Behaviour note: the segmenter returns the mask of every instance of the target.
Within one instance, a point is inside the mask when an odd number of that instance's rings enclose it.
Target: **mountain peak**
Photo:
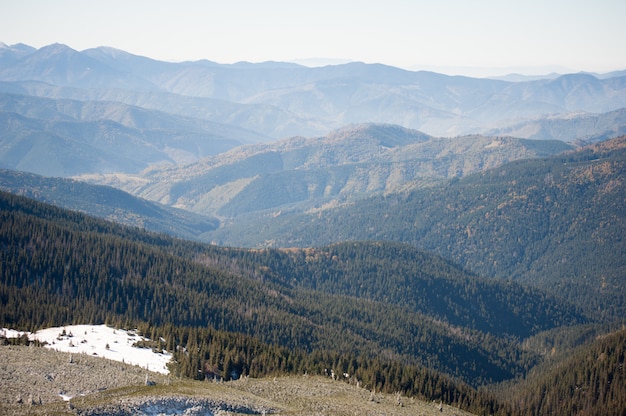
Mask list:
[[[51,66],[58,65],[59,59],[67,59],[71,57],[75,57],[80,55],[81,53],[64,44],[55,43],[40,48],[26,58],[29,60],[33,60],[41,63],[48,62],[44,65]]]
[[[27,45],[23,44],[19,44],[9,45],[3,42],[0,42],[0,56],[4,59],[16,60],[22,57],[32,53],[36,51],[36,49]],[[8,60],[4,63],[9,62]]]
[[[381,146],[390,147],[395,147],[415,142],[420,142],[428,140],[430,136],[417,130],[407,128],[397,125],[382,123],[361,123],[354,124],[341,128],[330,133],[326,137],[330,139],[348,140],[357,139],[368,139],[377,141]]]
[[[52,55],[52,54],[67,53],[72,52],[77,53],[79,52],[75,50],[68,46],[64,44],[58,43],[54,43],[40,48],[38,51],[42,53],[46,53]]]
[[[154,61],[153,59],[133,54],[120,49],[115,48],[106,46],[101,46],[94,48],[86,49],[80,52],[93,58],[101,60],[106,57],[108,59],[107,63],[117,60],[121,61],[131,59],[141,60],[148,61]]]

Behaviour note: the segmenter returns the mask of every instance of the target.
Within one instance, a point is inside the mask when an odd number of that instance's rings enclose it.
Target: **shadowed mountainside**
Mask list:
[[[67,209],[84,212],[90,215],[114,221],[123,224],[147,229],[151,231],[164,233],[190,239],[198,239],[201,234],[216,228],[220,225],[216,219],[203,216],[138,198],[117,189],[104,186],[94,185],[67,179],[42,177],[37,175],[21,172],[0,169],[0,189],[9,192],[31,198]]]

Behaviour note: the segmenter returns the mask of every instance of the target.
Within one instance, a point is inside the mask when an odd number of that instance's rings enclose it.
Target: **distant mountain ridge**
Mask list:
[[[443,75],[424,71],[414,72],[378,64],[351,63],[314,68],[286,63],[242,63],[226,65],[207,61],[172,63],[159,61],[104,47],[78,52],[64,45],[54,44],[36,50],[13,47],[4,48],[0,77],[4,90],[13,92],[21,88],[28,94],[56,98],[82,99],[97,92],[100,97],[135,105],[142,100],[148,108],[235,125],[275,138],[294,136],[319,136],[349,124],[368,122],[395,124],[439,136],[451,136],[478,132],[497,124],[548,114],[578,111],[600,113],[626,107],[626,78],[618,71],[615,77],[602,79],[589,74],[569,74],[550,79],[516,82]],[[228,116],[215,109],[216,99],[231,107]],[[155,94],[167,94],[168,101],[146,99]],[[208,106],[209,111],[203,111],[192,103]]]
[[[510,135],[516,137],[547,140],[560,140],[570,142],[587,143],[605,140],[626,134],[626,109],[622,108],[617,110],[600,114],[579,113],[558,115],[520,122],[501,128],[495,128],[486,132],[487,135]]]
[[[84,53],[79,52],[62,44],[52,44],[39,49],[30,54],[23,55],[12,65],[5,67],[1,70],[3,80],[11,81],[24,80],[34,80],[43,81],[52,85],[71,86],[86,88],[129,88],[149,90],[155,88],[148,81],[128,72],[116,70]]]
[[[0,138],[0,163],[2,167],[22,170],[49,176],[68,176],[87,173],[124,172],[137,172],[153,164],[191,162],[212,154],[217,154],[242,144],[264,141],[266,137],[237,127],[204,120],[195,119],[110,101],[83,101],[64,99],[51,99],[22,95],[0,93],[0,130],[3,134]]]

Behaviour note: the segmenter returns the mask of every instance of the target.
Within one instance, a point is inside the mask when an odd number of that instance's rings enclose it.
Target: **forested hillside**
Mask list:
[[[573,308],[548,296],[544,293],[509,282],[485,279],[468,273],[438,256],[421,251],[404,244],[384,242],[356,242],[352,243],[341,243],[316,249],[288,250],[264,250],[240,253],[255,263],[269,266],[270,270],[264,277],[275,279],[279,282],[331,294],[337,294],[393,304],[443,320],[455,326],[474,329],[500,337],[514,336],[521,339],[550,328],[581,323],[587,320]]]
[[[29,330],[52,325],[107,322],[120,327],[136,327],[150,339],[161,340],[147,346],[176,352],[175,375],[231,379],[245,374],[256,377],[270,374],[344,372],[372,389],[403,393],[431,400],[440,400],[477,413],[526,414],[530,400],[517,398],[515,386],[504,400],[474,387],[524,376],[537,365],[550,365],[537,351],[524,347],[521,337],[588,321],[584,316],[552,297],[510,282],[494,282],[466,273],[448,261],[397,243],[346,243],[317,249],[269,250],[230,249],[187,242],[116,225],[1,192],[0,208],[1,325]],[[619,405],[625,386],[619,384],[591,404],[600,409],[610,403]],[[614,377],[615,365],[601,367],[597,377]]]
[[[396,193],[350,204],[341,208],[304,215],[286,215],[240,222],[210,234],[217,243],[256,246],[270,245],[288,247],[320,246],[331,242],[351,240],[388,240],[405,242],[420,248],[430,250],[486,277],[498,277],[530,283],[571,301],[598,317],[606,320],[621,319],[626,312],[624,271],[626,267],[626,245],[622,237],[626,232],[626,136],[550,158],[518,161],[439,186],[406,193]]]
[[[621,416],[626,412],[626,371],[625,367],[626,345],[626,330],[623,329],[599,338],[591,344],[580,348],[566,358],[551,366],[545,366],[535,369],[524,382],[500,393],[507,396],[506,401],[510,403],[514,415],[549,415],[562,414],[573,415],[578,414],[604,416],[612,415]]]
[[[107,322],[121,326],[139,326],[150,338],[167,340],[159,347],[174,351],[178,344],[199,354],[178,354],[178,371],[183,375],[214,374],[228,378],[230,373],[260,375],[276,372],[319,372],[334,365],[380,389],[397,390],[453,402],[460,400],[473,404],[490,402],[466,384],[453,382],[445,374],[459,378],[475,386],[520,376],[542,360],[538,354],[524,351],[514,336],[586,321],[584,317],[540,293],[512,285],[495,285],[464,273],[447,262],[404,246],[369,244],[340,246],[319,251],[255,251],[205,246],[126,228],[9,194],[2,193],[0,239],[2,247],[0,299],[3,305],[0,325],[28,329],[54,325]],[[418,273],[407,277],[406,293],[383,296],[375,281],[393,255],[396,266],[388,279],[397,279],[410,268]],[[485,310],[470,321],[462,317],[469,297],[483,299],[475,305]],[[324,283],[326,273],[339,281],[354,282],[333,294]],[[497,326],[498,315],[504,313],[523,325],[521,330]],[[423,289],[444,307],[421,304],[419,293]],[[551,316],[532,316],[530,309],[549,310]],[[308,282],[303,278],[310,273],[317,277]],[[357,273],[364,276],[362,281],[353,281]],[[339,261],[333,268],[327,264],[328,260]]]

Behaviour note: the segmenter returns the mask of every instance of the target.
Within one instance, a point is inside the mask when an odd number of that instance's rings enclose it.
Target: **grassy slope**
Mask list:
[[[69,355],[35,347],[3,346],[0,351],[0,414],[74,414],[78,411],[88,414],[95,409],[107,411],[135,408],[146,402],[157,404],[168,401],[187,404],[208,403],[235,411],[228,414],[242,414],[247,410],[260,413],[263,409],[286,415],[332,414],[337,415],[367,414],[422,415],[440,414],[439,405],[404,397],[379,393],[373,394],[367,389],[321,377],[295,376],[272,379],[247,379],[226,383],[212,383],[173,379],[154,373],[149,373],[150,379],[156,382],[156,386],[145,386],[146,371],[140,368],[89,356],[74,356],[74,363],[69,363]],[[71,409],[59,396],[60,390],[69,395],[84,393],[85,396],[76,397],[70,401],[76,409]],[[444,412],[449,409],[459,416],[468,413],[443,405]],[[31,396],[38,403],[41,397],[41,404],[30,405]],[[18,396],[24,400],[22,404],[17,403]]]

